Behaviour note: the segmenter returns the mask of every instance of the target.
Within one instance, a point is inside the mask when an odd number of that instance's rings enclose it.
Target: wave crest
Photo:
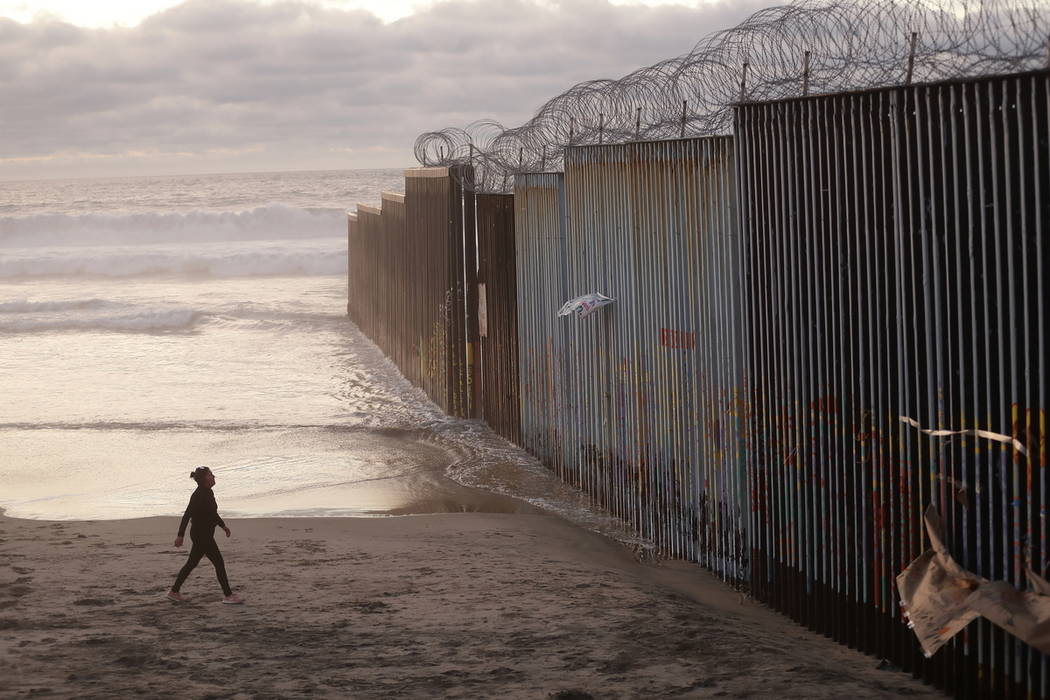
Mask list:
[[[321,276],[344,274],[346,269],[346,239],[331,238],[308,240],[240,242],[234,243],[203,243],[184,245],[112,246],[46,248],[27,248],[6,250],[0,261],[0,281],[44,277],[109,277],[164,276],[230,278],[260,276]]]
[[[115,303],[95,299],[82,302],[74,301],[38,302],[23,301],[0,304],[0,334],[36,333],[75,330],[81,331],[88,330],[153,333],[186,331],[191,330],[204,315],[195,309],[176,306],[144,306]]]
[[[194,210],[179,212],[120,214],[39,214],[11,217],[0,217],[0,247],[7,248],[70,246],[83,246],[231,241],[303,239],[342,235],[345,230],[345,212],[339,209],[323,208],[301,208],[280,204],[271,204],[243,211],[218,211]]]
[[[266,331],[308,327],[325,328],[345,322],[345,315],[339,312],[302,311],[245,302],[227,303],[217,299],[215,304],[201,303],[190,305],[151,300],[112,300],[92,298],[88,299],[39,300],[21,299],[0,303],[0,335],[25,334],[70,331],[104,331],[134,333],[162,333],[195,331],[206,325],[234,326],[247,330],[261,330]]]
[[[112,305],[112,302],[100,299],[93,298],[82,300],[45,301],[29,301],[24,299],[6,302],[0,302],[0,314],[7,314],[75,310],[97,309]]]

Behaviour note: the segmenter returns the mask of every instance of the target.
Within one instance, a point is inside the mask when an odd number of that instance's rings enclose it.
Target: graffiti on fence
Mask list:
[[[696,344],[696,336],[695,332],[688,332],[664,328],[659,328],[659,342],[661,346],[676,349],[694,349]]]

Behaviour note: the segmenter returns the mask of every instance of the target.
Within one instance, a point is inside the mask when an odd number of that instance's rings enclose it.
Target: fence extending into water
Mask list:
[[[473,236],[469,251],[465,246],[465,231],[473,228],[473,208],[464,208],[464,191],[469,192],[470,170],[457,168],[429,168],[406,171],[405,195],[383,193],[380,209],[358,204],[357,213],[348,216],[348,314],[355,324],[389,356],[408,380],[419,387],[448,414],[464,417],[471,416],[471,337],[467,330],[477,308],[469,309],[469,289],[476,288],[476,266],[465,262],[473,250]]]
[[[1050,669],[1045,655],[983,619],[976,620],[929,660],[903,618],[894,578],[929,545],[921,515],[932,504],[944,519],[948,547],[963,569],[1025,590],[1025,565],[1044,572],[1050,552],[1046,515],[1047,272],[1050,267],[1050,73],[1037,73],[737,105],[733,136],[571,147],[563,153],[564,172],[518,175],[512,195],[472,195],[469,171],[409,170],[404,201],[385,197],[380,211],[361,206],[350,222],[350,315],[405,373],[450,413],[481,417],[672,556],[696,561],[815,631],[888,660],[961,697],[1049,697]],[[564,301],[593,291],[616,299],[585,319],[556,316]]]

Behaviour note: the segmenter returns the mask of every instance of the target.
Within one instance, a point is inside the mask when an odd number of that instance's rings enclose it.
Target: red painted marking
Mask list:
[[[692,332],[687,332],[664,328],[660,328],[660,345],[666,347],[681,349],[691,349],[695,348],[696,338],[696,334]]]

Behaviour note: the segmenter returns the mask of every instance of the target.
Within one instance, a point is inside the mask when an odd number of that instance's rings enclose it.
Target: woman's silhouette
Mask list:
[[[180,603],[185,600],[180,591],[181,586],[203,556],[207,556],[215,568],[217,577],[224,594],[223,603],[236,604],[245,602],[241,597],[233,593],[229,585],[223,559],[214,537],[214,528],[218,525],[223,529],[227,537],[231,537],[231,532],[217,512],[217,505],[212,489],[216,481],[214,475],[208,467],[202,466],[195,469],[189,476],[197,482],[197,488],[193,493],[181,522],[175,544],[176,548],[182,546],[187,523],[191,521],[190,536],[192,545],[188,560],[179,573],[166,598]]]

